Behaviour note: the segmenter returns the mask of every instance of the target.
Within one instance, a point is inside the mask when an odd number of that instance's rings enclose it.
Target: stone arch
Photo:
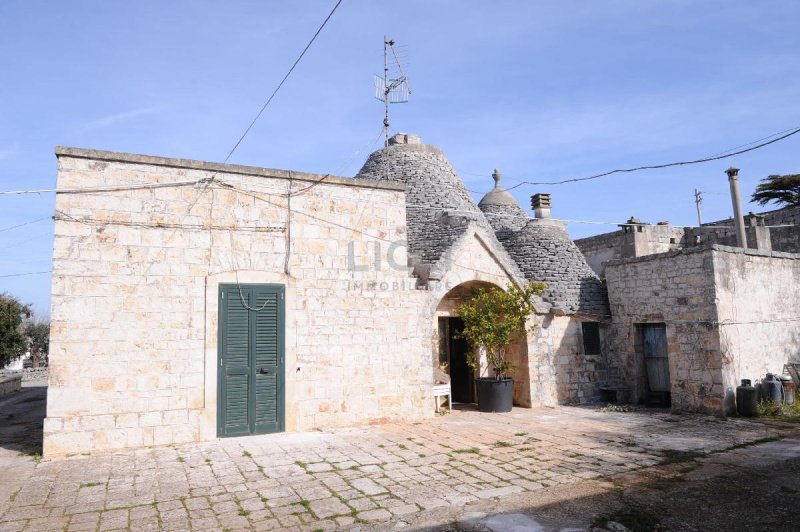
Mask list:
[[[456,311],[459,306],[471,298],[474,290],[480,288],[502,288],[491,282],[476,280],[472,280],[460,284],[452,288],[444,294],[438,302],[434,313],[438,334],[437,350],[434,354],[434,364],[449,362],[448,372],[458,371],[458,361],[451,359],[454,341],[453,336],[453,326],[457,317]],[[528,358],[528,348],[527,333],[507,347],[507,353],[513,365],[511,373],[514,383],[514,406],[531,407],[530,376]],[[454,402],[464,397],[455,389],[459,384],[454,380],[451,384],[454,388]],[[481,368],[486,368],[486,362],[482,356]],[[474,397],[474,392],[468,396]],[[458,376],[451,373],[451,377]]]

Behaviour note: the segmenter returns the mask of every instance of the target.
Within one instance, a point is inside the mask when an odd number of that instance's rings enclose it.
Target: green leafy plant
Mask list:
[[[23,318],[30,318],[32,314],[30,307],[20,302],[16,297],[3,293],[0,296],[0,368],[19,357],[25,354],[28,347],[28,340],[23,330]]]
[[[472,348],[467,357],[467,363],[474,371],[479,372],[480,350],[485,351],[488,364],[492,367],[494,375],[498,380],[507,378],[512,365],[507,358],[506,349],[510,343],[522,337],[526,331],[525,321],[534,310],[534,298],[543,294],[546,287],[545,283],[531,282],[521,288],[511,284],[505,291],[496,287],[486,288],[479,288],[474,291],[472,298],[464,303],[456,310],[456,314],[464,321],[464,329],[459,335],[466,339]]]
[[[787,405],[783,403],[770,401],[761,401],[757,406],[757,412],[760,417],[772,417],[777,418],[783,421],[794,422],[800,422],[800,401],[796,401],[791,405]]]

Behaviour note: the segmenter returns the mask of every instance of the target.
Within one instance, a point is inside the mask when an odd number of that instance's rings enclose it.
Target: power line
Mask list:
[[[15,225],[2,228],[0,228],[0,232],[4,232],[36,223],[46,220],[51,219],[51,217],[47,216],[30,221]]]
[[[24,273],[8,274],[0,275],[0,278],[18,277],[23,276],[35,275],[52,273],[52,269],[47,271],[29,272]]]
[[[76,194],[85,193],[126,191],[131,190],[168,188],[197,185],[210,179],[199,179],[199,180],[168,183],[138,183],[126,185],[77,188],[65,188],[20,190],[4,191],[0,191],[0,195],[18,195],[48,193]]]
[[[312,37],[281,81],[266,101],[243,133],[231,149],[227,156],[225,157],[224,162],[227,162],[253,127],[268,106],[294,70],[330,19],[343,0],[338,0],[333,8]]]
[[[725,152],[724,153],[706,157],[700,159],[627,168],[618,169],[584,177],[566,179],[558,181],[547,181],[543,182],[533,181],[522,181],[503,190],[509,191],[524,185],[559,185],[596,179],[619,173],[630,173],[644,170],[661,169],[671,167],[690,165],[720,160],[753,151],[788,138],[800,132],[800,125],[789,130],[785,130],[782,135],[769,141],[760,143],[754,146],[729,153]],[[485,194],[491,191],[480,192],[471,190],[469,191],[478,194]],[[770,138],[781,133],[777,133],[765,137],[761,140]],[[754,142],[741,145],[748,146]]]

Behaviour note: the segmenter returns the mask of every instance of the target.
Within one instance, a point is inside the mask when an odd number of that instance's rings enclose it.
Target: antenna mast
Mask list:
[[[374,76],[375,92],[376,99],[381,100],[384,104],[384,118],[383,123],[385,131],[385,145],[388,145],[389,121],[389,104],[402,103],[407,103],[411,92],[408,80],[398,59],[397,54],[394,48],[395,41],[385,36],[384,37],[384,70],[383,77]],[[389,54],[390,50],[397,70],[397,78],[390,77],[389,66]]]
[[[384,44],[383,48],[384,62],[384,100],[385,114],[383,124],[384,124],[385,140],[385,145],[388,145],[389,117],[389,112],[388,85],[389,87],[388,78],[388,56],[387,58],[388,47],[394,44],[394,40],[387,40],[387,36],[384,36]]]

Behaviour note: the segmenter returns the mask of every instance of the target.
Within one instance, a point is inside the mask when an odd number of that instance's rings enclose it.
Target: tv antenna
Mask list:
[[[395,41],[384,36],[384,72],[383,77],[374,75],[375,95],[376,99],[384,102],[385,113],[383,122],[386,136],[386,145],[388,145],[389,127],[389,104],[407,103],[412,92],[406,76],[401,65],[394,47]],[[390,51],[397,71],[396,77],[390,77],[389,70],[389,53]]]

